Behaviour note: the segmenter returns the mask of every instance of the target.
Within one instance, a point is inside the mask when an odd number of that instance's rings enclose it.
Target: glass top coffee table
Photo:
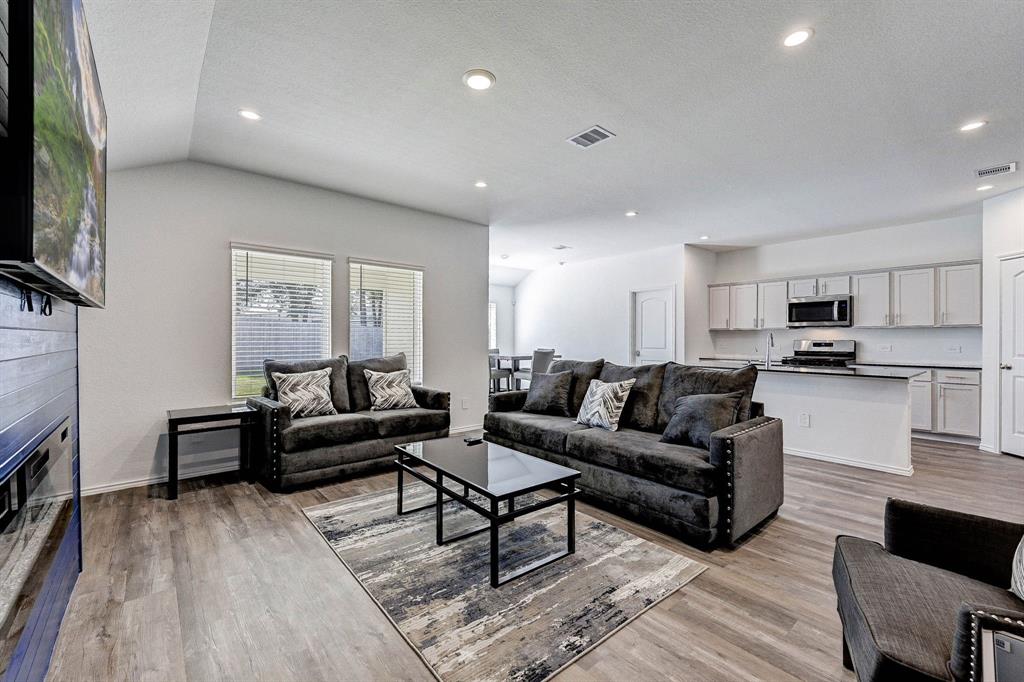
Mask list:
[[[435,509],[437,545],[443,545],[484,532],[490,531],[490,580],[492,587],[498,587],[575,552],[575,481],[582,475],[578,471],[492,443],[484,442],[469,445],[455,438],[442,438],[396,446],[398,473],[397,512],[402,515],[429,509]],[[564,502],[567,509],[567,549],[501,575],[499,569],[499,527],[521,516]],[[488,525],[445,538],[443,526],[443,506],[452,499],[487,519]],[[436,495],[434,503],[411,509],[403,509],[403,486],[406,473],[434,488]],[[515,498],[536,491],[542,488],[554,488],[558,494],[547,499],[530,499],[526,505],[517,507]],[[484,497],[485,505],[470,499],[470,490]],[[449,487],[448,482],[456,484],[462,491]],[[414,467],[426,467],[428,474]]]

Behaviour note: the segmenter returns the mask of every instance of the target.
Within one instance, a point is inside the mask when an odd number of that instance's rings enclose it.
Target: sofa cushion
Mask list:
[[[346,413],[342,414],[301,418],[292,420],[291,425],[281,431],[280,435],[283,448],[287,453],[326,445],[349,443],[377,437],[377,431],[373,420],[364,415]]]
[[[406,357],[403,352],[395,355],[383,358],[375,358],[349,362],[347,375],[348,379],[348,387],[351,411],[356,412],[370,410],[372,405],[370,394],[364,370],[387,373],[407,369]]]
[[[632,429],[623,429],[617,432],[612,432],[601,429],[589,429],[571,433],[567,437],[566,454],[577,459],[673,487],[709,495],[715,494],[718,475],[716,467],[708,462],[708,452],[697,448],[659,442],[660,435]]]
[[[413,408],[394,409],[383,411],[365,411],[357,413],[369,417],[375,424],[377,433],[380,437],[386,438],[445,430],[450,426],[450,416],[447,410],[434,410],[415,407]]]
[[[330,380],[331,400],[337,412],[346,412],[350,410],[349,390],[347,378],[348,358],[343,355],[336,358],[329,358],[317,360],[308,360],[290,361],[269,359],[263,361],[264,372],[267,383],[267,397],[273,400],[278,400],[277,386],[271,373],[293,374],[328,368],[332,369]]]
[[[962,602],[1020,609],[1023,605],[1009,591],[956,573],[890,554],[877,542],[841,535],[836,541],[833,568],[833,577],[846,637],[860,679],[918,679],[924,674],[939,679],[948,679],[947,663],[953,646],[959,608]]]
[[[664,427],[658,429],[658,401],[662,386],[666,365],[662,364],[627,367],[605,362],[599,377],[603,382],[619,382],[629,379],[636,379],[621,416],[621,426],[651,431],[656,430],[660,433]]]
[[[593,361],[559,360],[552,363],[549,369],[549,373],[556,373],[564,371],[571,371],[573,379],[569,397],[569,415],[575,417],[578,413],[589,387],[590,381],[599,377],[605,362],[603,358]]]
[[[366,379],[371,402],[371,410],[377,411],[417,407],[417,403],[411,389],[410,375],[408,370],[400,370],[393,372],[375,372],[366,368],[363,373]]]
[[[589,427],[575,423],[571,418],[514,411],[516,412],[490,412],[485,415],[484,427],[487,432],[496,434],[509,440],[557,453],[565,453],[566,435],[578,431],[585,430]]]
[[[569,417],[569,399],[572,382],[572,371],[563,371],[556,373],[535,373],[531,375],[529,390],[522,410],[528,412]]]
[[[628,379],[624,381],[607,383],[597,379],[591,381],[589,389],[576,419],[577,423],[614,431],[618,430],[622,413],[627,402],[635,379]]]
[[[750,419],[752,395],[757,377],[757,368],[752,364],[735,370],[699,367],[669,363],[666,368],[658,402],[658,419],[659,429],[663,431],[674,413],[677,398],[690,395],[731,393],[739,391],[744,394],[740,404],[738,419],[741,422]]]
[[[704,394],[681,397],[677,399],[674,413],[663,433],[661,442],[698,447],[706,450],[710,449],[711,434],[736,423],[740,403],[743,395],[740,391],[726,394]]]

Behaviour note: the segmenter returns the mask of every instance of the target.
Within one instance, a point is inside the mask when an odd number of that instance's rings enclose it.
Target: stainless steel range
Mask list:
[[[781,358],[781,363],[785,365],[809,367],[845,367],[856,360],[856,342],[852,340],[820,340],[802,339],[793,341],[794,355]]]

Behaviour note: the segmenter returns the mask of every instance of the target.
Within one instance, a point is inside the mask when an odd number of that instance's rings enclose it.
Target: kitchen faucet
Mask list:
[[[774,345],[774,341],[773,332],[768,332],[767,336],[764,366],[765,370],[770,369],[771,365],[771,349]]]

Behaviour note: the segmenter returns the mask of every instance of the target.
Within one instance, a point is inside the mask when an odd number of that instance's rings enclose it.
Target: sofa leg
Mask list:
[[[843,666],[850,671],[854,671],[854,668],[848,645],[844,634],[842,637],[843,661]]]

